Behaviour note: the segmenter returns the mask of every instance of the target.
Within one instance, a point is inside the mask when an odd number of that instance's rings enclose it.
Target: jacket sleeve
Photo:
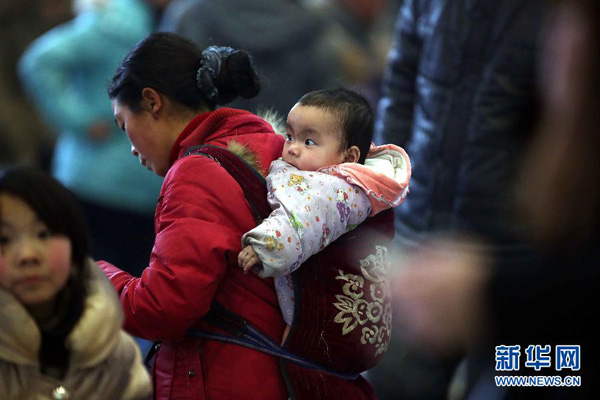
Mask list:
[[[301,171],[294,171],[292,179],[289,174],[280,175],[271,183],[276,190],[271,192],[269,201],[273,209],[272,214],[258,226],[244,235],[242,239],[244,246],[250,244],[260,258],[262,265],[256,266],[254,270],[260,277],[276,277],[288,274],[296,270],[302,263],[348,231],[365,220],[370,211],[370,203],[365,193],[355,186],[349,184],[342,179],[324,173]],[[288,182],[296,182],[290,186]]]
[[[393,143],[404,147],[411,133],[414,110],[416,81],[419,68],[420,49],[421,45],[417,32],[418,12],[414,0],[405,0],[399,12],[394,30],[395,38],[388,56],[388,65],[384,74],[383,95],[379,103],[377,113],[377,120],[374,137],[382,143]]]
[[[234,179],[212,160],[198,156],[189,156],[175,164],[167,175],[157,210],[157,233],[149,265],[140,278],[136,278],[105,262],[99,263],[119,293],[125,316],[125,329],[136,336],[154,340],[179,338],[208,311],[216,291],[225,273],[228,263],[235,263],[239,252],[242,233],[254,225],[254,219],[241,190]]]

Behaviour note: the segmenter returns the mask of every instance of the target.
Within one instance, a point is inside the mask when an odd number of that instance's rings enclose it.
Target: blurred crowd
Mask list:
[[[301,0],[296,1],[220,2],[169,0],[143,0],[152,19],[150,29],[172,31],[189,36],[201,46],[224,43],[246,49],[254,54],[262,77],[266,82],[263,96],[251,104],[233,104],[248,108],[275,109],[285,114],[297,98],[311,89],[340,84],[361,87],[375,105],[380,94],[380,83],[391,39],[394,16],[400,0],[355,1]],[[1,76],[0,98],[2,98],[0,162],[4,164],[26,164],[51,169],[53,148],[58,129],[42,115],[31,97],[26,94],[18,77],[17,66],[19,59],[30,44],[52,28],[73,20],[82,7],[93,6],[106,7],[110,0],[68,0],[18,1],[2,0],[0,4]],[[203,20],[216,16],[216,21],[203,25]],[[81,55],[81,65],[86,63],[85,56]],[[284,79],[286,73],[291,75]]]
[[[138,165],[125,134],[116,126],[106,90],[115,70],[130,48],[152,31],[172,31],[191,39],[200,49],[214,44],[249,51],[263,85],[258,98],[237,100],[228,106],[265,114],[272,111],[284,117],[300,96],[315,89],[345,86],[362,93],[377,111],[375,142],[402,145],[412,161],[412,178],[408,198],[395,212],[396,237],[390,287],[394,297],[394,337],[381,364],[365,373],[380,400],[481,399],[587,399],[596,397],[597,346],[592,322],[598,311],[598,238],[600,224],[598,98],[600,4],[593,0],[201,0],[0,0],[0,165],[28,165],[48,171],[77,196],[89,224],[93,257],[132,267],[128,272],[139,277],[148,261],[154,238],[154,209],[163,180]],[[499,346],[520,346],[523,365],[528,346],[580,345],[581,368],[568,371],[526,369],[503,371],[497,365]],[[582,387],[505,387],[495,384],[494,375],[582,375]]]

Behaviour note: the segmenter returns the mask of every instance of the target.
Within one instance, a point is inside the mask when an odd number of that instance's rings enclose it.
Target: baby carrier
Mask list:
[[[392,209],[376,215],[341,237],[312,257],[292,274],[295,299],[294,319],[290,332],[283,345],[267,337],[247,321],[215,302],[203,320],[216,329],[204,330],[190,330],[187,335],[212,340],[217,340],[248,347],[279,357],[281,368],[291,399],[324,399],[333,400],[376,399],[373,390],[360,373],[376,365],[383,356],[390,340],[392,311],[386,270],[389,264],[389,253],[394,233]],[[236,155],[221,147],[204,145],[188,149],[185,153],[209,157],[221,165],[239,184],[258,222],[267,217],[271,211],[267,198],[266,182],[263,177]]]

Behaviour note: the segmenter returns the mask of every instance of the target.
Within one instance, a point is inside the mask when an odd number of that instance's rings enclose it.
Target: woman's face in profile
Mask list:
[[[166,139],[170,137],[160,130],[160,126],[149,110],[142,109],[136,112],[132,111],[127,105],[122,104],[117,100],[113,100],[112,103],[115,120],[120,129],[125,132],[132,146],[131,151],[132,155],[136,157],[143,166],[160,176],[165,176],[170,166],[170,155],[172,144]]]

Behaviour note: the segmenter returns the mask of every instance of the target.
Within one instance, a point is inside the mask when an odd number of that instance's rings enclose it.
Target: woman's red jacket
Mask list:
[[[249,112],[225,108],[197,116],[180,135],[172,154],[173,163],[164,180],[155,215],[156,237],[149,264],[139,279],[106,262],[99,263],[118,291],[126,316],[125,329],[137,336],[163,342],[153,364],[154,398],[161,400],[241,399],[272,400],[288,398],[277,358],[248,348],[214,341],[183,337],[190,328],[199,326],[198,321],[206,314],[214,300],[246,319],[277,342],[282,336],[285,327],[271,279],[261,279],[253,274],[245,274],[237,265],[237,256],[241,248],[240,236],[255,226],[255,220],[239,185],[219,164],[206,157],[195,155],[184,157],[186,148],[202,144],[226,147],[228,142],[234,140],[250,149],[257,157],[263,172],[267,172],[270,162],[281,155],[284,140],[263,120]]]

